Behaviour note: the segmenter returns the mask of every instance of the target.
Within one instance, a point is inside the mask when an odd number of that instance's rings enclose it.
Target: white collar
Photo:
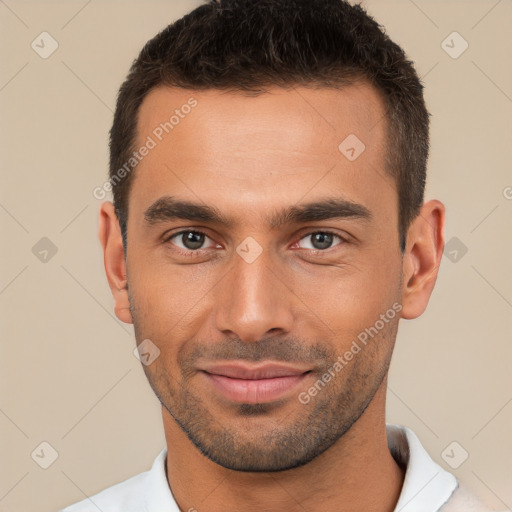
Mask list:
[[[389,449],[399,465],[406,468],[406,473],[401,493],[394,512],[436,512],[448,501],[458,485],[456,478],[432,460],[413,431],[407,427],[387,423],[386,428]]]

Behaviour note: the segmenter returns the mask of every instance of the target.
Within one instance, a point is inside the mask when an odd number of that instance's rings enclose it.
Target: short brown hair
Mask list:
[[[345,0],[210,0],[167,27],[145,44],[120,89],[110,135],[110,181],[112,185],[114,204],[122,232],[125,251],[127,246],[128,199],[134,172],[128,172],[121,181],[117,173],[130,160],[136,142],[138,110],[145,96],[158,85],[198,90],[213,89],[238,91],[253,95],[261,94],[273,86],[288,88],[296,86],[340,88],[360,80],[366,80],[378,90],[385,103],[387,141],[386,172],[395,179],[398,195],[400,249],[405,250],[407,228],[418,213],[423,202],[429,146],[429,116],[423,97],[423,88],[412,61],[408,60],[403,50],[386,35],[384,30],[359,4],[351,5]]]

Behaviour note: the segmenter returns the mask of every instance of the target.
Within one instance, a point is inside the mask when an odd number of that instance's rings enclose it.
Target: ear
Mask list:
[[[99,231],[99,237],[104,253],[104,264],[107,278],[114,300],[114,310],[118,319],[126,323],[133,323],[132,317],[130,312],[129,305],[126,264],[120,226],[113,204],[110,202],[104,202],[100,208]]]
[[[419,317],[425,310],[434,287],[436,281],[444,247],[445,206],[438,200],[431,200],[423,205],[418,215],[412,222],[408,230],[406,248],[403,259],[402,309],[401,316],[406,319],[413,319]]]

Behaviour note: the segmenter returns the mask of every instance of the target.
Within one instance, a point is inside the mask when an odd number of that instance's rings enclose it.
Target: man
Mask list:
[[[67,508],[65,512],[277,511],[416,512],[487,510],[447,472],[431,460],[410,428],[384,423],[387,376],[400,318],[413,319],[423,314],[435,283],[443,251],[445,208],[438,200],[423,201],[429,141],[429,121],[421,84],[410,60],[363,9],[340,0],[211,0],[161,32],[144,47],[121,88],[111,132],[110,184],[115,200],[101,205],[99,233],[117,318],[133,325],[144,371],[161,404],[167,447],[157,456],[152,469]]]

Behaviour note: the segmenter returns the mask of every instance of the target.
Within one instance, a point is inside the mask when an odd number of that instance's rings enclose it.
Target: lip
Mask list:
[[[311,368],[303,368],[274,363],[264,363],[256,365],[250,365],[239,363],[205,365],[200,369],[215,390],[229,400],[241,403],[260,403],[271,402],[285,397],[291,393],[309,374]]]

